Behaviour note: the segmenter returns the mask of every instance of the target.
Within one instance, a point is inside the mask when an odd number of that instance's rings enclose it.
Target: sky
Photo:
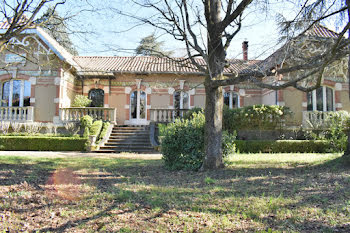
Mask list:
[[[158,41],[164,41],[164,49],[175,51],[174,56],[185,56],[185,47],[183,43],[175,40],[161,31],[145,25],[138,25],[139,23],[128,17],[121,15],[120,12],[127,12],[139,17],[152,17],[153,12],[131,3],[131,0],[108,0],[110,1],[89,0],[90,5],[81,6],[81,4],[87,0],[77,0],[58,8],[59,14],[75,14],[76,16],[69,21],[72,31],[71,38],[76,46],[80,55],[85,56],[99,55],[118,56],[130,56],[134,55],[134,50],[138,45],[142,38],[154,33],[158,36]],[[268,11],[261,9],[261,5],[252,7],[245,13],[242,28],[232,42],[229,50],[227,54],[228,58],[242,58],[242,42],[245,40],[249,41],[249,59],[264,59],[282,45],[278,44],[279,35],[279,28],[276,22],[276,15],[279,13],[287,17],[294,16],[296,7],[286,1],[276,0],[270,2]],[[116,7],[119,10],[111,10]]]

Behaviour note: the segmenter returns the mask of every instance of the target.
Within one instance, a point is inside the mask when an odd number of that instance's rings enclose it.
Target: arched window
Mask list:
[[[91,102],[90,106],[93,107],[103,107],[104,105],[104,90],[100,89],[91,89],[88,94],[89,99],[93,101]]]
[[[2,83],[1,88],[1,106],[8,107],[12,107],[19,106],[21,107],[26,106],[30,106],[31,87],[31,83],[29,81],[25,80],[12,80]]]
[[[334,105],[334,92],[331,88],[323,86],[317,89],[307,93],[307,110],[310,111],[333,111],[335,110]]]
[[[232,92],[226,92],[225,91],[223,100],[225,105],[227,105],[230,109],[234,108],[238,108],[239,106],[239,98],[238,94],[231,91]]]

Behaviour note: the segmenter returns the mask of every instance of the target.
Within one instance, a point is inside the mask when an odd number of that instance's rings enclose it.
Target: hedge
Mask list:
[[[102,126],[102,128],[98,137],[96,143],[98,143],[106,136],[108,128],[109,128],[110,124],[109,122],[104,122]]]
[[[0,150],[4,150],[33,151],[85,151],[87,146],[90,144],[87,138],[71,137],[55,137],[33,136],[27,136],[23,137],[19,136],[0,136]]]
[[[272,130],[279,129],[283,124],[287,117],[291,116],[292,113],[288,107],[281,106],[275,105],[253,105],[240,108],[230,109],[226,106],[224,106],[223,115],[223,129],[228,131],[228,132],[232,133],[236,130],[247,129]]]
[[[236,140],[235,142],[236,146],[236,150],[242,153],[300,153],[326,153],[330,146],[328,141],[322,140]]]
[[[102,120],[98,120],[94,122],[93,123],[90,128],[90,135],[94,136],[98,136],[99,135],[102,128],[103,123]]]

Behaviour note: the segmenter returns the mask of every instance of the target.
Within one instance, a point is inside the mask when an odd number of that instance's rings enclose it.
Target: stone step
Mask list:
[[[134,140],[135,139],[141,138],[139,139],[146,139],[150,137],[147,135],[131,135],[115,134],[111,134],[110,138],[112,139],[113,138],[129,138]]]
[[[132,143],[128,142],[110,142],[110,141],[106,143],[105,142],[104,146],[113,146],[117,147],[122,146],[127,147],[138,146],[142,146],[149,147],[150,145],[150,143],[148,142],[130,142]]]
[[[113,129],[112,132],[116,132],[127,133],[144,133],[146,132],[147,134],[148,130],[127,130]]]
[[[130,139],[129,137],[125,138],[111,137],[110,137],[108,141],[109,142],[126,142],[124,143],[133,142],[138,142],[142,143],[140,142],[150,143],[150,142],[149,138],[136,138]]]
[[[145,154],[149,154],[158,153],[157,151],[153,150],[133,150],[125,151],[109,149],[101,149],[95,152],[100,153],[116,153],[129,152],[134,153]]]
[[[101,146],[100,150],[106,149],[111,150],[129,150],[127,151],[132,150],[154,150],[152,146],[110,146],[106,145],[108,146]]]
[[[149,132],[145,131],[139,132],[127,132],[115,131],[113,132],[112,130],[111,134],[120,135],[132,135],[130,136],[135,135],[149,135]]]
[[[113,126],[113,131],[114,129],[123,130],[147,130],[147,128],[145,127],[121,127],[115,126],[114,128]]]
[[[105,145],[100,148],[98,152],[109,153],[127,152],[146,153],[154,153],[154,149],[150,143],[149,136],[149,127],[143,126],[115,126],[112,130],[110,136]]]

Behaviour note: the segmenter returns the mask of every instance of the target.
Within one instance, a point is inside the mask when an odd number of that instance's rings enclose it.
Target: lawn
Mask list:
[[[256,232],[350,232],[350,168],[343,166],[339,154],[256,154],[252,155],[240,154],[230,158],[226,169],[210,172],[167,171],[163,168],[161,159],[90,157],[60,158],[0,157],[0,231],[7,232],[33,231],[44,232],[176,232],[233,232],[237,231]]]

